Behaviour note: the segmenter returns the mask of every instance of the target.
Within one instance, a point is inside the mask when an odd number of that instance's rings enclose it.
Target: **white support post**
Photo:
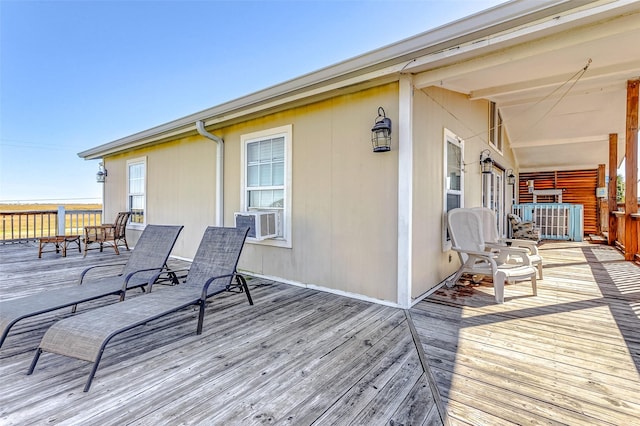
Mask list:
[[[413,78],[409,75],[400,76],[399,87],[398,147],[398,224],[397,297],[397,302],[400,307],[407,309],[411,306],[412,256],[413,173]]]
[[[65,207],[61,205],[62,206],[58,206],[57,217],[57,234],[55,235],[65,235],[66,233],[66,226]]]

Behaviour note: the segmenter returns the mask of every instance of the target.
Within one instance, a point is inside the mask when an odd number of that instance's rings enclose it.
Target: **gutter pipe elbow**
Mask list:
[[[224,198],[224,143],[223,139],[208,132],[205,128],[203,120],[198,120],[195,124],[198,134],[215,142],[217,146],[216,157],[216,226],[224,227],[224,204],[223,206]]]

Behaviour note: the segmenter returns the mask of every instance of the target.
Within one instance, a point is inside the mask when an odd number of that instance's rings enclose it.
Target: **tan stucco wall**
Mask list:
[[[414,91],[414,166],[413,223],[412,298],[418,297],[439,283],[459,267],[458,255],[453,252],[442,250],[444,167],[443,159],[444,151],[444,128],[448,129],[464,140],[464,207],[481,206],[482,187],[479,160],[480,152],[490,147],[487,142],[488,128],[488,102],[483,100],[471,101],[463,94],[435,87]],[[492,157],[507,167],[512,167],[513,156],[507,147],[505,159],[492,148]]]
[[[126,210],[127,185],[126,180],[126,161],[132,159],[146,157],[147,187],[147,203],[146,207],[147,223],[164,225],[177,224],[185,226],[175,246],[173,254],[191,258],[203,233],[206,226],[215,222],[215,177],[216,169],[215,158],[216,148],[214,143],[201,137],[194,136],[108,158],[105,161],[105,167],[109,171],[107,185],[105,189],[105,213],[107,218],[115,216],[117,211]],[[128,239],[135,244],[139,231],[127,230]]]
[[[245,245],[239,268],[250,272],[277,277],[300,283],[316,285],[396,303],[397,293],[397,134],[394,134],[394,148],[391,152],[374,154],[371,149],[370,131],[379,106],[383,106],[388,116],[396,121],[398,108],[397,83],[387,85],[327,100],[224,128],[207,130],[225,139],[225,169],[224,222],[226,226],[233,226],[235,212],[240,210],[240,135],[291,124],[293,129],[292,164],[292,248],[272,247],[249,243]],[[110,171],[105,189],[105,208],[107,217],[126,208],[126,160],[147,156],[147,223],[170,224],[184,224],[185,228],[172,254],[188,258],[193,257],[205,227],[215,223],[215,143],[198,135],[180,140],[105,158],[105,167]]]
[[[227,182],[240,182],[240,136],[246,133],[289,124],[293,125],[293,179],[292,210],[293,222],[292,249],[246,244],[240,267],[256,273],[285,278],[297,282],[317,285],[388,301],[396,301],[397,229],[396,225],[397,175],[397,152],[374,154],[371,149],[370,132],[378,106],[383,106],[390,117],[397,117],[397,85],[393,84],[339,97],[258,120],[225,130],[224,138],[227,143],[227,159],[225,171]],[[231,223],[240,203],[240,187],[227,185],[225,223]]]
[[[234,212],[240,211],[241,135],[287,125],[292,125],[292,230],[291,249],[246,243],[239,266],[242,270],[304,284],[309,284],[397,303],[398,210],[398,153],[397,149],[398,83],[393,83],[255,119],[232,126],[208,130],[225,140],[225,164],[224,225],[234,226]],[[438,88],[414,91],[413,124],[414,140],[411,297],[416,298],[438,284],[458,267],[457,254],[442,249],[444,127],[465,140],[465,180],[464,203],[468,208],[481,204],[480,151],[487,149],[488,107],[487,101],[470,101],[465,95]],[[185,225],[173,254],[185,258],[193,258],[205,227],[215,223],[216,144],[200,136],[190,136],[166,143],[106,158],[105,165],[109,172],[105,189],[105,217],[114,217],[117,212],[126,209],[126,160],[143,157],[147,158],[147,223]],[[378,106],[383,106],[395,125],[392,152],[372,153],[370,141],[370,131]],[[514,168],[513,155],[506,142],[504,156],[492,150],[492,156],[505,167]],[[129,231],[130,240],[134,242],[139,231]],[[507,207],[510,201],[510,192],[507,186]]]

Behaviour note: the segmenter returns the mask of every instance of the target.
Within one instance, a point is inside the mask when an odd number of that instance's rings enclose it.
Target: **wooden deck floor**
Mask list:
[[[544,279],[538,282],[538,297],[532,297],[528,281],[505,287],[506,304],[496,305],[493,301],[493,288],[487,285],[463,286],[441,290],[412,309],[411,314],[447,412],[450,424],[490,425],[523,424],[611,425],[640,425],[640,267],[624,261],[618,252],[606,246],[556,242],[542,244],[541,251],[544,258]]]
[[[195,336],[195,311],[187,310],[128,333],[110,344],[89,393],[81,392],[90,368],[87,363],[45,353],[32,377],[25,374],[41,336],[52,322],[69,314],[62,311],[18,324],[0,351],[0,424],[268,424],[396,424],[511,425],[516,424],[633,425],[640,416],[640,269],[606,246],[575,243],[544,243],[544,275],[535,298],[527,281],[505,287],[506,304],[496,306],[490,284],[442,289],[408,312],[270,281],[249,280],[256,305],[249,307],[243,295],[225,294],[208,304],[204,334]],[[86,260],[75,252],[64,259],[51,252],[38,261],[36,245],[0,246],[0,298],[6,299],[64,285],[87,265],[124,260],[110,253],[90,253]],[[411,329],[417,330],[424,353],[417,352]],[[103,300],[83,307],[89,309],[110,302]],[[175,268],[183,262],[171,261]]]
[[[15,326],[0,352],[0,423],[4,425],[48,424],[150,425],[167,424],[359,424],[443,424],[434,396],[405,311],[269,281],[255,279],[248,281],[256,305],[249,306],[243,294],[226,294],[213,298],[207,309],[204,333],[195,335],[196,311],[189,309],[123,334],[108,346],[90,391],[81,392],[91,367],[87,363],[51,354],[43,354],[34,375],[26,375],[34,350],[47,327],[59,318],[70,315],[66,310],[22,321]],[[49,252],[38,260],[36,244],[0,246],[0,297],[4,300],[69,284],[69,279],[88,265],[125,260],[127,252],[118,257],[109,251],[90,253],[85,259],[75,251],[64,258]],[[82,309],[94,308],[114,301],[106,300],[85,304]],[[170,291],[169,287],[158,286],[157,291]],[[182,262],[172,261],[170,266],[177,267]],[[136,293],[128,297],[145,297]]]

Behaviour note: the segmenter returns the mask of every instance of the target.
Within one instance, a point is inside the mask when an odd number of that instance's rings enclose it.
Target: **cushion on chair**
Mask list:
[[[540,240],[540,232],[533,222],[529,221],[523,222],[520,217],[514,214],[508,214],[508,218],[511,224],[512,232],[512,238],[519,239],[524,239],[538,241]]]

